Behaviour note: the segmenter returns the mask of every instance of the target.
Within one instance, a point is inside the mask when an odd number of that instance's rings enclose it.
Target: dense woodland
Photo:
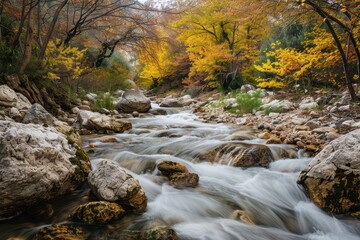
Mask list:
[[[202,91],[217,89],[224,91],[230,91],[248,83],[264,88],[273,89],[307,91],[317,88],[326,90],[331,89],[347,88],[353,100],[358,100],[353,83],[359,82],[360,62],[359,42],[360,38],[360,1],[294,0],[230,0],[172,1],[163,4],[153,1],[142,3],[132,0],[0,0],[0,77],[2,82],[23,88],[28,92],[27,97],[33,101],[48,102],[46,95],[61,96],[61,104],[67,106],[63,99],[71,100],[89,91],[111,92],[126,88],[126,79],[132,79],[144,88],[160,91],[168,91],[175,89],[195,95]]]

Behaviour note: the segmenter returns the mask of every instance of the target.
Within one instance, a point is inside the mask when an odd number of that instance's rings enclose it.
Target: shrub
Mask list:
[[[258,110],[261,105],[262,105],[261,94],[261,90],[257,90],[257,91],[250,93],[240,93],[237,91],[235,96],[236,100],[236,105],[229,109],[230,112],[238,114],[250,113]]]
[[[108,93],[104,93],[102,94],[98,94],[95,101],[95,108],[96,110],[100,110],[104,108],[108,109],[109,110],[114,110],[115,108],[115,104],[113,103],[113,99],[111,95]]]

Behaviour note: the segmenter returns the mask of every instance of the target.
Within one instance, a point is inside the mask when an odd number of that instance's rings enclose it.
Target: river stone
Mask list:
[[[185,173],[178,172],[173,174],[169,177],[170,181],[170,185],[171,185],[177,188],[193,187],[193,188],[197,186],[199,181],[199,177],[198,174],[185,172]]]
[[[166,226],[156,226],[149,229],[141,230],[142,231],[136,230],[128,230],[120,232],[119,231],[115,229],[110,231],[106,233],[106,238],[104,239],[111,239],[132,240],[176,240],[178,239],[175,231],[172,229]]]
[[[89,238],[90,234],[88,231],[83,228],[79,226],[71,225],[65,225],[55,224],[53,225],[41,228],[32,239],[33,240],[85,240]]]
[[[70,217],[73,221],[79,221],[88,224],[105,224],[112,221],[119,219],[125,212],[121,206],[117,204],[104,201],[97,201],[95,202],[91,202],[84,204],[80,205],[79,207],[74,210]]]
[[[207,161],[213,162],[217,162],[221,164],[229,165],[237,167],[253,167],[257,166],[264,167],[269,167],[270,162],[274,159],[270,149],[267,146],[258,144],[247,144],[243,143],[239,144],[235,143],[226,143],[228,144],[223,144],[211,150],[204,156]]]
[[[298,179],[298,183],[303,185],[313,202],[321,208],[329,212],[336,214],[360,212],[360,160],[360,129],[358,129],[338,138],[334,140],[328,145],[311,161],[306,169],[302,171]]]
[[[4,121],[0,121],[0,194],[1,198],[0,205],[0,217],[11,216],[23,210],[44,200],[49,200],[72,190],[85,180],[90,168],[89,160],[85,154],[79,149],[77,150],[70,146],[65,136],[54,129],[32,124],[26,124]]]
[[[119,103],[117,105],[117,109],[123,112],[127,113],[131,113],[135,111],[139,112],[140,113],[148,112],[151,107],[151,103],[149,99],[140,91],[139,90],[131,89],[132,90],[127,90],[122,96],[120,99]]]
[[[92,128],[98,131],[103,130],[110,130],[115,132],[116,133],[121,133],[127,130],[132,128],[132,124],[128,121],[114,118],[104,115],[101,116],[95,117],[89,119],[89,126],[92,126]]]
[[[175,173],[187,173],[188,171],[188,169],[186,167],[179,163],[171,161],[163,161],[157,165],[158,170],[162,173],[162,175],[169,177]]]
[[[10,86],[4,85],[0,85],[0,106],[7,107],[14,107],[16,106],[17,98],[16,92],[9,87]]]
[[[97,164],[97,169],[91,172],[88,177],[88,182],[91,189],[95,196],[100,200],[118,203],[126,209],[144,210],[147,205],[147,198],[139,183],[139,181],[134,178],[118,165],[110,160],[104,160]]]
[[[24,117],[22,122],[26,124],[29,123],[40,124],[50,126],[54,124],[55,118],[41,105],[37,103],[36,103],[31,106],[31,107],[26,113]]]
[[[169,99],[164,99],[160,105],[160,107],[183,107],[183,104],[177,99],[171,98],[167,98]]]

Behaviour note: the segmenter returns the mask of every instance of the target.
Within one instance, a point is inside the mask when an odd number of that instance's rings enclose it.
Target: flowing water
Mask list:
[[[166,225],[175,230],[179,239],[250,240],[341,240],[360,239],[360,222],[346,217],[339,219],[327,214],[315,206],[305,195],[302,190],[296,183],[297,176],[311,159],[300,156],[295,159],[280,159],[284,150],[294,156],[294,146],[284,145],[268,145],[275,158],[268,169],[257,167],[247,169],[207,162],[205,157],[209,150],[224,143],[264,144],[262,140],[256,138],[256,133],[252,130],[224,124],[209,124],[198,122],[193,114],[185,111],[177,112],[169,110],[170,115],[132,119],[133,129],[126,133],[115,135],[117,142],[106,143],[100,140],[105,136],[91,136],[85,138],[85,147],[91,142],[96,145],[96,152],[91,155],[93,169],[102,159],[111,159],[127,169],[134,177],[138,179],[148,198],[148,206],[145,213],[137,215],[130,215],[106,227],[90,226],[93,232],[92,239],[121,239],[119,236],[124,229],[144,229],[158,225]],[[78,204],[85,201],[88,189],[85,187],[74,194],[57,200],[53,204],[54,208],[52,217],[38,220],[21,217],[0,223],[0,239],[19,235],[29,237],[41,226],[65,221],[72,209]],[[186,166],[190,171],[198,174],[200,178],[199,186],[195,188],[176,189],[166,183],[156,170],[156,164],[164,160],[176,161]],[[236,216],[240,209],[254,224],[250,224],[240,221]]]

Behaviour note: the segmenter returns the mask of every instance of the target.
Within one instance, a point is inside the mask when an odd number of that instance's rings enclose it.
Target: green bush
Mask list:
[[[258,90],[252,93],[241,93],[238,91],[234,93],[230,94],[231,95],[235,94],[233,95],[236,99],[236,105],[229,109],[229,113],[230,112],[238,114],[250,113],[258,110],[261,105],[262,105],[261,94],[261,90]]]
[[[96,110],[100,110],[104,108],[108,109],[109,110],[114,110],[116,106],[115,105],[111,96],[109,93],[104,93],[102,94],[98,94],[98,95],[95,100],[95,108]]]

